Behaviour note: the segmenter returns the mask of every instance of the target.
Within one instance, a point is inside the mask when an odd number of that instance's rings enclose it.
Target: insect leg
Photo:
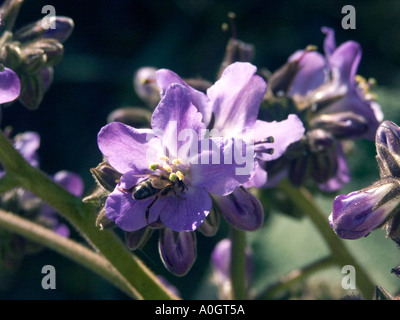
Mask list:
[[[145,216],[147,224],[149,223],[148,218],[149,220],[149,211],[151,207],[155,202],[159,198],[158,195],[157,195],[152,202],[148,205],[146,209]]]

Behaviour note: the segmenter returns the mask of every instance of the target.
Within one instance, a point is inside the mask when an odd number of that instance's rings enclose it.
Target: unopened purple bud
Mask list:
[[[15,39],[21,42],[26,42],[34,40],[40,38],[50,38],[58,40],[59,42],[63,42],[67,40],[71,34],[74,28],[74,23],[72,19],[68,17],[58,16],[54,16],[49,18],[48,19],[48,24],[50,27],[46,27],[46,26],[42,19],[18,29],[14,34]],[[53,28],[50,26],[55,26]]]
[[[327,131],[322,129],[314,129],[307,132],[307,136],[309,147],[312,152],[322,152],[328,149],[333,147],[335,142],[335,139],[330,132]]]
[[[160,255],[165,266],[170,272],[178,276],[182,276],[189,272],[197,257],[197,250],[196,237],[194,232],[176,232],[168,228],[160,229],[159,249]]]
[[[153,231],[151,228],[145,227],[144,228],[131,232],[126,232],[125,235],[125,243],[127,247],[131,250],[136,250],[142,248],[145,244],[151,235]]]
[[[368,130],[368,124],[366,119],[362,116],[349,111],[350,112],[342,112],[330,114],[324,114],[314,117],[311,121],[310,125],[315,128],[319,128],[329,132],[337,138],[342,139],[348,138],[349,139],[354,139],[360,137],[365,134]]]
[[[346,239],[357,239],[368,235],[373,230],[384,224],[399,205],[400,201],[400,183],[397,179],[387,178],[379,181],[364,189],[350,193],[346,195],[340,195],[335,198],[332,211],[329,217],[329,222],[339,237]]]
[[[239,187],[230,194],[226,196],[221,196],[213,195],[219,210],[223,217],[231,224],[235,227],[242,230],[251,231],[255,230],[262,226],[264,219],[264,211],[261,203],[249,190],[243,187]]]
[[[375,143],[376,144],[377,156],[376,156],[380,170],[381,177],[390,176],[396,177],[400,177],[400,129],[397,125],[390,121],[383,121],[377,129]]]
[[[99,186],[100,186],[107,191],[112,192],[118,183],[122,175],[111,166],[108,162],[104,161],[103,161],[95,168],[90,169],[90,170],[92,174]]]
[[[212,208],[212,209],[207,217],[199,227],[197,230],[201,232],[204,235],[210,237],[210,236],[214,236],[217,232],[219,228],[220,220],[219,216],[219,212],[217,212],[215,208]]]
[[[156,77],[156,73],[157,69],[153,67],[142,67],[136,71],[133,82],[135,91],[140,98],[151,108],[155,108],[160,100],[160,89],[157,84]]]
[[[231,284],[230,280],[231,260],[231,250],[232,244],[230,239],[226,238],[218,242],[213,251],[211,255],[211,264],[213,272],[213,280],[219,288],[219,294],[221,299],[230,299]],[[249,247],[246,247],[245,252],[245,275],[246,285],[248,285],[252,279],[253,274],[253,270],[252,253]]]

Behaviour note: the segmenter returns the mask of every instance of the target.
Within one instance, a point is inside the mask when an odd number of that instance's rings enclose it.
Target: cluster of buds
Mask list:
[[[379,127],[376,134],[376,140],[377,160],[380,172],[380,180],[367,187],[360,190],[352,192],[347,195],[340,195],[335,198],[332,212],[329,218],[334,231],[342,238],[349,239],[356,239],[367,235],[376,228],[382,227],[386,228],[387,236],[400,245],[400,129],[397,125],[390,121],[384,121]]]
[[[368,81],[355,74],[361,57],[361,49],[358,43],[351,41],[347,41],[336,48],[333,29],[323,28],[326,37],[324,45],[325,57],[317,52],[315,46],[310,46],[293,54],[283,66],[275,72],[268,76],[268,89],[262,107],[262,117],[276,119],[284,118],[288,113],[295,113],[301,118],[307,130],[302,140],[291,146],[284,157],[274,162],[268,162],[267,166],[270,177],[282,175],[283,170],[292,183],[298,186],[304,183],[311,177],[318,185],[321,190],[327,192],[336,191],[349,181],[350,174],[345,157],[345,151],[352,141],[359,138],[373,139],[377,128],[383,117],[380,107],[375,101],[375,95],[370,92],[373,81]]]
[[[36,109],[40,104],[53,79],[54,66],[61,61],[64,51],[63,43],[70,35],[73,30],[74,26],[73,20],[67,17],[58,16],[46,17],[42,19],[14,31],[14,25],[23,1],[18,0],[7,0],[0,8],[2,20],[0,31],[0,60],[1,64],[15,71],[21,81],[21,92],[18,100],[28,109]]]

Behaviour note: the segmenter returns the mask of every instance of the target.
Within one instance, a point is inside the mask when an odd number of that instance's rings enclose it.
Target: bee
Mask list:
[[[159,199],[167,196],[173,194],[180,199],[185,200],[179,193],[178,195],[177,189],[180,189],[180,193],[184,194],[186,189],[188,189],[184,182],[180,180],[172,181],[165,176],[161,175],[148,175],[148,178],[144,180],[129,190],[121,190],[127,192],[132,192],[132,198],[138,201],[148,199],[154,197],[153,201],[147,206],[145,214],[146,220],[148,222],[149,215],[149,211],[153,204]]]

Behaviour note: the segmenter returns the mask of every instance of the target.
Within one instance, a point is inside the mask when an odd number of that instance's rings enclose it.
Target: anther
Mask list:
[[[169,173],[171,173],[173,171],[171,167],[168,165],[164,165],[162,168]]]
[[[153,171],[157,170],[159,168],[159,164],[155,163],[149,165],[149,169]]]
[[[260,149],[255,151],[258,153],[266,153],[272,155],[274,153],[274,149],[272,148],[264,148],[266,149]]]
[[[169,179],[170,181],[174,182],[178,179],[177,174],[176,174],[172,172],[171,174],[170,172]]]
[[[161,156],[158,158],[162,161],[169,162],[169,158],[166,156]]]
[[[172,162],[173,165],[177,165],[181,164],[181,161],[178,157],[176,160],[175,158]]]
[[[270,136],[266,138],[261,140],[257,141],[254,143],[255,145],[265,143],[274,143],[274,139],[273,136]]]
[[[176,177],[177,176],[179,180],[183,181],[184,179],[184,175],[181,171],[177,171],[176,173]]]

